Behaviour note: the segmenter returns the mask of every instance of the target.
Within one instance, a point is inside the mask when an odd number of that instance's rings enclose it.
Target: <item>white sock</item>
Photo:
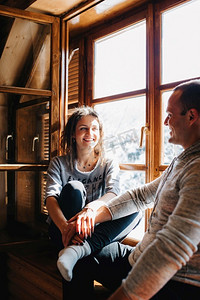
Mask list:
[[[71,281],[72,277],[72,272],[75,265],[78,260],[85,256],[86,256],[90,255],[91,251],[91,249],[87,241],[85,241],[83,245],[71,245],[63,249],[59,252],[59,257],[57,261],[57,266],[61,274],[65,280],[70,281]]]

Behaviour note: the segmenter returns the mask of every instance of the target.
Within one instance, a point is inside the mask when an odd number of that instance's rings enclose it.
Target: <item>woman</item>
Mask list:
[[[84,228],[77,228],[76,220],[68,221],[75,215],[84,208],[87,203],[97,199],[107,201],[119,194],[119,167],[114,161],[105,157],[103,149],[103,130],[102,123],[97,113],[90,107],[84,106],[76,109],[69,118],[65,128],[62,140],[62,144],[65,154],[54,158],[50,163],[47,174],[46,197],[46,205],[50,218],[49,234],[51,238],[55,243],[60,251],[57,265],[64,279],[68,281],[72,280],[72,274],[73,268],[77,261],[81,258],[95,252],[113,241],[123,239],[137,224],[139,220],[138,213],[110,222],[111,221],[94,226],[92,223],[93,232],[90,237],[85,234]],[[81,236],[81,232],[84,232],[84,240]]]

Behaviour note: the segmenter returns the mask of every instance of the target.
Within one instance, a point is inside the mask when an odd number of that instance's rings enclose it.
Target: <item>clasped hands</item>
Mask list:
[[[66,247],[70,244],[75,244],[80,245],[78,244],[83,244],[84,240],[89,236],[91,236],[94,231],[95,222],[95,218],[96,214],[94,210],[90,208],[86,207],[82,209],[82,211],[78,213],[73,217],[67,221],[61,232],[62,234],[62,240],[64,247]]]

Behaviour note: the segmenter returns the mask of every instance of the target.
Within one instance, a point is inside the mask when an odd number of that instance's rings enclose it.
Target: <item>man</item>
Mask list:
[[[168,101],[167,114],[164,124],[169,127],[170,133],[169,143],[181,145],[185,150],[175,158],[161,177],[150,183],[136,189],[131,190],[104,203],[97,200],[88,205],[86,209],[77,216],[77,230],[84,235],[92,232],[94,223],[102,222],[119,218],[137,211],[145,209],[153,204],[153,210],[149,222],[149,227],[142,240],[135,248],[118,243],[114,243],[105,248],[98,254],[84,259],[76,266],[70,288],[81,287],[84,296],[93,278],[115,292],[109,298],[109,300],[152,299],[199,299],[200,285],[200,81],[191,81],[176,87]]]

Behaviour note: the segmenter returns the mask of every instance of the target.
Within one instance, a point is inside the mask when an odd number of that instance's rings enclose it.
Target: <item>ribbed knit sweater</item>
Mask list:
[[[149,299],[167,283],[171,279],[195,285],[200,287],[200,142],[197,143],[183,151],[171,164],[162,175],[161,177],[150,183],[136,189],[128,191],[122,195],[112,199],[106,204],[112,215],[112,220],[146,208],[154,206],[152,214],[149,223],[149,227],[142,240],[129,256],[129,262],[133,266],[127,278],[123,282],[123,286],[130,299]]]

